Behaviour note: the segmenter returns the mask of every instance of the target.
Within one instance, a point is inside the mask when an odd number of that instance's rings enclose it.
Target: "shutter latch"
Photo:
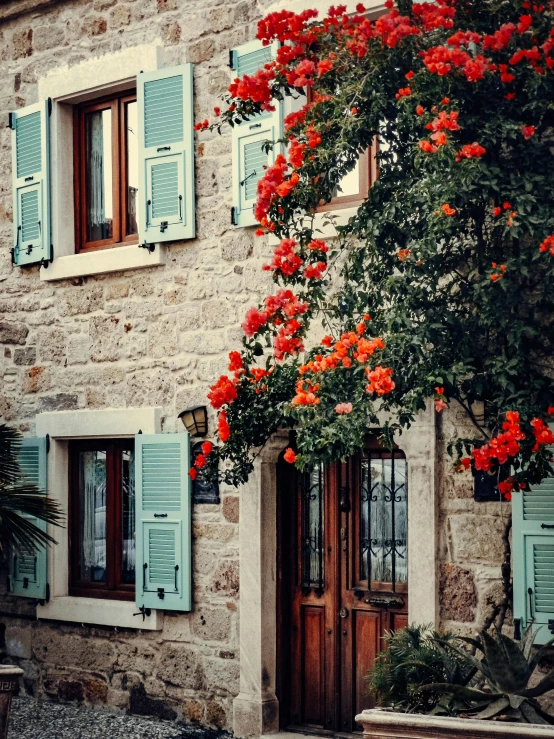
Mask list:
[[[160,224],[160,232],[162,233],[166,231],[168,227],[168,221],[162,221]]]
[[[164,588],[157,588],[158,596],[161,600],[163,600],[165,596],[165,592]]]
[[[139,609],[139,611],[131,615],[136,616],[142,615],[143,619],[144,622],[146,618],[146,617],[150,617],[151,613],[151,608],[146,608],[143,604]]]

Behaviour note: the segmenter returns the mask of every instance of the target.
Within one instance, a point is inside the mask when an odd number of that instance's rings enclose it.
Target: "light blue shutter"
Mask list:
[[[538,631],[535,642],[539,644],[545,643],[552,635],[549,630],[549,620],[554,630],[554,477],[549,477],[531,490],[513,494],[512,503],[513,527],[513,548],[514,618],[520,618],[523,629],[534,617],[534,623]]]
[[[193,102],[193,68],[191,64],[139,74],[137,79],[139,161],[139,243],[155,243],[195,238],[194,155]]]
[[[191,502],[189,469],[190,465],[189,434],[139,435],[135,437],[136,469],[136,602],[139,607],[186,611],[191,610]]]
[[[26,550],[18,552],[10,552],[9,565],[10,591],[15,595],[44,600],[47,599],[47,547],[43,546],[32,550]],[[46,494],[47,486],[47,447],[46,438],[24,438],[21,443],[19,462],[24,481],[35,485]],[[25,516],[41,530],[46,531],[47,525],[44,521],[32,516]]]
[[[30,264],[39,263],[43,260],[51,261],[52,255],[50,236],[50,173],[49,150],[49,109],[48,100],[17,110],[10,114],[10,124],[12,128],[12,164],[14,237],[13,256],[14,263],[21,266]]]
[[[262,149],[266,141],[276,141],[282,137],[282,102],[274,101],[277,110],[256,116],[235,126],[232,130],[233,198],[233,224],[240,226],[250,226],[258,224],[253,214],[257,196],[257,185],[264,173],[264,168],[273,164],[281,148],[275,147],[267,153]],[[245,74],[252,75],[274,57],[278,45],[264,46],[257,39],[232,50],[233,68],[238,78]]]

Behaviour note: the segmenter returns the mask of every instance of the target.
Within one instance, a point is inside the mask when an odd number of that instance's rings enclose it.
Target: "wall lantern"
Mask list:
[[[206,406],[200,406],[188,409],[180,413],[179,416],[190,435],[194,437],[202,437],[207,435],[207,410]]]

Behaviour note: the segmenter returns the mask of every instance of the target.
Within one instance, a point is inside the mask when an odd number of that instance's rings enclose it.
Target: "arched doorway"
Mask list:
[[[278,500],[280,593],[278,614],[280,669],[278,685],[282,728],[321,732],[348,733],[360,730],[353,716],[372,705],[366,686],[366,674],[382,647],[383,633],[407,625],[408,599],[407,534],[408,530],[407,463],[403,451],[383,449],[375,437],[369,437],[364,452],[346,462],[314,469],[310,474],[298,475],[285,463],[279,463],[279,495]]]

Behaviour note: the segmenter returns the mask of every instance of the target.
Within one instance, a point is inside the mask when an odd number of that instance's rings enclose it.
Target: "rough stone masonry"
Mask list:
[[[20,268],[11,265],[12,227],[11,158],[10,130],[0,126],[0,339],[0,418],[27,434],[33,434],[35,415],[43,411],[162,406],[164,431],[177,431],[177,415],[184,408],[204,403],[207,387],[225,370],[227,352],[239,344],[243,313],[271,290],[271,279],[261,269],[269,248],[264,239],[255,239],[253,229],[235,229],[231,224],[231,137],[203,133],[196,137],[196,239],[169,245],[164,266],[55,282],[40,282],[38,267]],[[221,506],[197,505],[194,510],[194,612],[186,615],[165,613],[163,630],[150,632],[36,621],[33,605],[2,594],[0,632],[4,653],[25,668],[24,691],[38,697],[196,722],[221,729],[232,727],[232,702],[239,689],[239,585],[238,556],[239,492],[223,488]],[[195,63],[195,119],[208,117],[229,83],[228,50],[254,37],[256,22],[269,3],[246,0],[10,0],[0,8],[0,121],[5,122],[9,110],[37,102],[37,79],[54,69],[99,57],[140,44],[161,43],[167,64]],[[474,504],[470,482],[451,476],[448,458],[439,463],[441,548],[440,561],[442,619],[447,626],[471,632],[497,593],[504,509],[496,504]],[[453,412],[445,421],[441,444],[460,421]]]

